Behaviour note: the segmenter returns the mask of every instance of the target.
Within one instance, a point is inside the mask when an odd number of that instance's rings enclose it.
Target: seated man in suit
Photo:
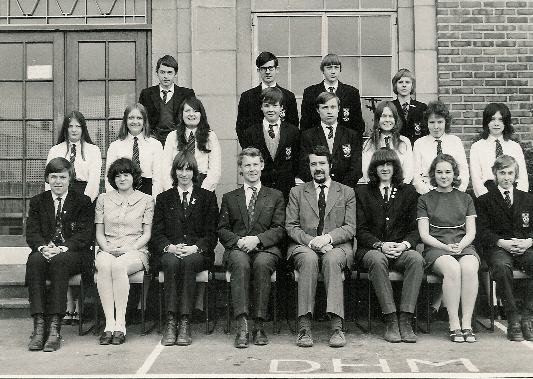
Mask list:
[[[243,141],[244,131],[251,126],[260,123],[263,119],[263,113],[261,109],[261,91],[266,88],[271,87],[279,88],[283,93],[282,109],[280,113],[281,120],[296,126],[298,125],[298,113],[295,95],[290,91],[278,85],[276,79],[279,72],[278,63],[278,59],[272,52],[261,52],[256,59],[257,71],[261,79],[261,83],[257,86],[246,91],[241,94],[238,106],[238,111],[236,123],[236,131],[239,142],[243,149]]]
[[[260,150],[265,160],[265,166],[261,175],[261,181],[263,185],[276,189],[282,192],[286,202],[288,199],[289,191],[295,184],[295,177],[297,173],[299,161],[300,135],[298,127],[280,120],[281,105],[283,98],[283,94],[281,90],[277,88],[265,88],[261,94],[261,106],[264,116],[262,123],[253,125],[244,132],[243,147],[254,147]]]
[[[178,111],[181,104],[186,98],[195,96],[194,90],[184,87],[177,86],[174,82],[177,77],[178,71],[178,64],[174,57],[166,55],[158,59],[156,66],[156,74],[159,80],[159,85],[149,87],[142,90],[138,101],[146,108],[149,123],[153,136],[164,146],[168,134],[175,129],[178,121]]]
[[[419,240],[416,216],[418,194],[412,185],[403,183],[402,168],[397,154],[392,149],[382,148],[373,153],[368,170],[369,184],[360,186],[356,189],[357,205],[357,233],[358,247],[355,258],[355,265],[367,270],[386,321],[384,338],[389,342],[416,342],[416,337],[411,326],[411,321],[415,308],[424,269],[424,260],[421,254],[414,250]],[[404,276],[400,305],[399,324],[389,273],[390,268],[402,272]]]
[[[238,156],[238,166],[244,181],[244,186],[223,195],[218,228],[218,236],[225,249],[223,260],[226,268],[231,273],[231,290],[234,314],[238,322],[238,331],[234,344],[237,348],[248,348],[248,322],[250,303],[249,297],[250,287],[250,276],[253,277],[253,295],[252,303],[254,323],[253,340],[254,345],[265,345],[269,342],[264,330],[270,292],[271,276],[276,269],[276,265],[282,253],[278,247],[286,235],[284,230],[285,214],[285,203],[281,192],[261,184],[261,172],[264,167],[264,161],[260,151],[255,148],[245,148]]]
[[[315,109],[315,101],[318,95],[324,91],[334,93],[339,99],[339,109],[341,116],[339,120],[339,124],[355,132],[357,136],[358,141],[362,146],[362,139],[365,128],[365,124],[362,115],[360,95],[358,89],[350,85],[340,82],[339,77],[342,67],[341,62],[337,54],[328,54],[322,60],[320,64],[320,69],[324,78],[322,82],[310,86],[304,89],[301,110],[300,129],[302,132],[318,125],[320,121]]]
[[[507,338],[512,341],[533,340],[533,280],[528,280],[521,314],[517,306],[513,289],[513,266],[526,271],[529,275],[533,275],[533,227],[532,223],[533,207],[533,195],[519,190],[514,187],[520,173],[516,160],[508,155],[503,155],[496,159],[492,168],[495,179],[495,183],[486,186],[490,191],[477,199],[478,227],[478,239],[483,248],[483,253],[503,301],[508,321]]]
[[[299,177],[304,181],[308,181],[312,180],[310,169],[308,163],[308,155],[314,146],[322,145],[328,148],[331,156],[331,179],[353,188],[362,176],[362,155],[361,144],[355,132],[339,124],[338,119],[340,100],[334,93],[326,92],[322,92],[316,99],[316,111],[320,118],[320,123],[302,132],[301,137],[300,162]]]
[[[74,191],[69,191],[69,185],[74,177],[73,165],[63,157],[51,159],[45,169],[45,180],[50,186],[50,190],[36,195],[30,200],[29,215],[27,221],[26,239],[31,250],[26,267],[26,281],[29,293],[30,310],[35,327],[29,345],[29,350],[35,351],[40,350],[50,352],[60,349],[61,322],[66,310],[68,282],[70,277],[81,272],[82,265],[93,266],[87,253],[90,247],[94,220],[94,211],[89,197]],[[45,285],[48,278],[51,284],[48,293]],[[45,328],[45,316],[50,321]]]
[[[186,346],[192,343],[191,330],[189,320],[193,310],[193,305],[196,286],[196,274],[210,268],[214,261],[214,249],[217,243],[216,231],[218,220],[218,209],[216,196],[214,192],[203,189],[196,184],[198,176],[198,168],[193,155],[178,153],[174,159],[171,171],[173,187],[158,195],[152,225],[152,245],[154,249],[154,254],[160,255],[160,265],[164,275],[166,322],[161,344],[165,346],[177,345]],[[176,327],[179,314],[179,328]]]
[[[298,289],[298,313],[299,333],[296,344],[301,347],[314,346],[311,331],[311,322],[314,309],[316,289],[319,271],[323,274],[327,298],[326,312],[330,315],[332,333],[329,342],[330,347],[341,347],[347,344],[342,329],[344,316],[343,285],[342,274],[344,269],[351,267],[353,262],[353,242],[356,230],[356,201],[353,189],[331,179],[330,174],[332,159],[327,147],[317,146],[307,154],[313,181],[291,188],[288,206],[286,210],[286,231],[291,240],[288,249],[288,257],[294,260],[295,269],[299,272]]]

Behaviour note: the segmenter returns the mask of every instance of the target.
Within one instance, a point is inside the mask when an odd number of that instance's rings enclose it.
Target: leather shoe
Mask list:
[[[52,352],[57,350],[60,348],[61,338],[60,334],[62,317],[57,314],[53,314],[51,318],[49,329],[48,337],[44,346],[43,351],[48,352]]]
[[[398,321],[397,317],[395,317],[388,320],[386,321],[385,326],[385,330],[384,339],[389,342],[392,343],[398,343],[402,341],[402,340],[399,329]]]
[[[192,343],[191,330],[190,324],[188,319],[186,318],[182,318],[180,322],[178,330],[178,334],[176,342],[177,345],[182,346],[187,346],[191,344]]]
[[[297,346],[300,347],[312,347],[313,345],[313,340],[311,330],[307,329],[301,329],[299,332],[297,339]]]
[[[254,345],[256,345],[263,346],[268,344],[269,342],[268,338],[263,328],[260,329],[255,329],[252,334],[253,336],[253,341]]]
[[[523,337],[525,340],[529,341],[533,341],[533,317],[523,317],[521,321],[521,326]]]
[[[104,331],[100,336],[99,340],[99,344],[102,345],[107,345],[111,344],[113,336],[112,332],[110,331]]]
[[[168,314],[167,319],[165,327],[161,341],[162,346],[171,346],[175,344],[176,343],[177,327],[176,320],[173,314]]]
[[[402,312],[399,318],[399,330],[402,342],[411,343],[416,343],[417,339],[416,335],[413,331],[411,323],[411,314],[406,313]]]
[[[43,314],[37,314],[33,316],[34,330],[30,338],[31,338],[27,348],[31,351],[38,351],[43,349],[45,341],[45,322]]]
[[[124,343],[126,339],[124,332],[120,331],[114,331],[113,333],[112,342],[110,342],[114,345],[119,345]]]
[[[239,330],[235,338],[234,342],[234,346],[237,348],[247,348],[248,346],[249,333],[247,331],[243,330]]]
[[[524,338],[520,322],[516,321],[512,322],[510,322],[507,329],[507,338],[511,341],[516,341],[521,342],[519,341],[524,341]]]
[[[339,329],[335,329],[332,334],[329,341],[329,346],[335,348],[342,347],[346,345],[346,340],[343,332]]]

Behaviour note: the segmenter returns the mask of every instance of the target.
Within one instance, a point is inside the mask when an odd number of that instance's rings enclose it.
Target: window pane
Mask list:
[[[342,65],[341,81],[356,87],[359,88],[359,58],[353,57],[340,57]]]
[[[37,158],[46,159],[50,148],[54,144],[53,137],[53,121],[29,121],[27,124],[26,156],[29,158]]]
[[[306,10],[313,9],[311,10],[318,9],[323,9],[324,5],[322,0],[289,0],[289,9],[293,10],[296,9],[301,9]]]
[[[40,118],[53,119],[53,83],[49,82],[27,82],[26,89],[26,118]]]
[[[364,8],[370,8],[377,9],[375,8],[384,9],[393,9],[393,0],[361,0],[361,7]]]
[[[4,199],[0,201],[0,209],[2,209],[2,212],[0,212],[0,235],[22,235],[23,231],[22,212],[22,204],[23,204],[22,200],[16,200]],[[1,190],[1,184],[0,182],[0,192]]]
[[[328,36],[328,51],[333,53],[354,55],[359,53],[358,17],[328,17],[328,24],[329,31]]]
[[[79,77],[81,80],[86,79],[105,79],[105,42],[100,42],[96,43],[90,42],[79,42]]]
[[[362,54],[367,55],[372,55],[391,54],[391,37],[390,16],[373,16],[371,17],[361,17],[361,35],[365,37],[362,40]]]
[[[38,194],[44,190],[44,175],[46,160],[26,160],[26,176],[25,180],[26,184],[26,196],[31,197]]]
[[[11,197],[17,197],[22,195],[22,160],[6,160],[4,161],[0,161],[0,196]]]
[[[277,55],[288,55],[289,53],[288,49],[289,37],[288,39],[289,31],[289,17],[260,17],[258,20],[258,51],[270,51]]]
[[[116,118],[121,118],[127,105],[135,103],[136,99],[135,92],[135,81],[123,81],[119,82],[109,82],[109,117]]]
[[[321,81],[323,77],[319,69],[321,58],[319,57],[308,57],[304,58],[291,58],[291,89],[297,96],[301,96],[303,94],[303,90],[308,86]]]
[[[326,0],[326,9],[355,9],[359,8],[359,0]]]
[[[321,17],[290,17],[290,55],[314,55],[321,56]]]
[[[135,42],[109,42],[109,77],[112,79],[135,79],[135,66],[136,62],[135,55]]]
[[[118,133],[120,129],[122,120],[110,120],[109,123],[109,131],[108,129],[109,137],[109,143],[111,143],[114,141],[118,139]]]
[[[22,158],[23,150],[23,135],[22,122],[18,121],[0,121],[0,144],[1,148],[0,157],[17,158]]]
[[[290,87],[288,81],[288,71],[289,73],[288,64],[288,58],[278,58],[279,64],[279,72],[276,78],[276,83],[285,88],[290,89]]]
[[[0,71],[0,79],[8,79],[13,80],[15,79],[22,80],[23,76],[23,51],[22,49],[23,45],[18,43],[2,43],[0,46],[0,57],[2,57],[2,67]]]
[[[105,120],[87,120],[87,126],[89,134],[92,140],[100,149],[101,153],[105,155],[107,151],[107,146],[105,146]]]
[[[363,96],[369,96],[386,97],[390,96],[391,90],[391,58],[385,57],[368,57],[366,58],[362,58],[362,84],[361,88]]]
[[[79,82],[79,110],[83,113],[85,117],[94,118],[101,118],[105,117],[105,82]]]
[[[255,5],[254,10],[274,10],[272,9],[286,10],[288,7],[289,0],[271,0],[267,1],[261,0],[253,0]]]
[[[53,75],[53,43],[33,43],[26,45],[27,51],[27,79],[52,79]]]
[[[0,97],[1,101],[0,112],[0,117],[5,118],[22,119],[22,83],[4,82],[0,84]]]

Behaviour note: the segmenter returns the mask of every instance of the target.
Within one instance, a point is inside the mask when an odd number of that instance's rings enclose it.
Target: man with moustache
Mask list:
[[[356,231],[356,199],[352,188],[332,180],[330,173],[332,165],[332,159],[327,147],[317,145],[308,153],[307,158],[313,180],[309,182],[291,189],[286,214],[286,228],[290,241],[287,254],[288,258],[292,258],[298,275],[298,328],[297,347],[310,347],[314,345],[311,330],[312,316],[314,311],[316,288],[319,272],[323,274],[327,298],[326,310],[331,320],[331,335],[328,346],[341,347],[347,343],[342,329],[344,316],[343,285],[342,271],[353,264],[353,242]]]

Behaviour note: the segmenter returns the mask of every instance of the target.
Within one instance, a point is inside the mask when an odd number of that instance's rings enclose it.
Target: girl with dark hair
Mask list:
[[[381,148],[385,147],[395,151],[401,165],[404,177],[403,182],[410,183],[413,178],[413,159],[411,143],[408,138],[400,134],[402,124],[395,105],[390,101],[383,101],[377,105],[374,117],[374,127],[371,136],[365,143],[363,147],[362,158],[362,166],[363,176],[360,182],[368,182],[369,178],[367,173],[371,159],[374,153]]]
[[[527,192],[529,188],[528,181],[527,168],[523,152],[520,144],[510,139],[515,131],[511,123],[511,114],[509,109],[504,103],[490,103],[485,108],[483,112],[483,129],[479,135],[479,139],[472,144],[470,152],[470,172],[472,179],[472,185],[476,198],[488,192],[486,185],[487,181],[494,184],[494,175],[492,169],[493,164],[498,157],[505,154],[513,157],[517,162],[521,174],[517,180],[517,188],[522,191]]]
[[[434,159],[429,169],[430,180],[434,189],[419,197],[417,216],[419,233],[422,241],[425,245],[425,249],[423,253],[427,268],[443,278],[442,289],[443,301],[447,308],[450,330],[450,339],[454,342],[476,342],[476,338],[472,331],[472,316],[478,289],[478,272],[480,259],[472,243],[476,234],[476,212],[472,198],[467,194],[460,191],[456,188],[460,183],[459,170],[458,164],[452,156],[447,154],[441,154]],[[459,307],[460,303],[462,315],[459,319]]]
[[[205,109],[201,101],[195,97],[188,97],[181,105],[178,114],[178,121],[177,130],[170,132],[167,137],[165,144],[162,161],[163,185],[163,189],[168,189],[172,187],[171,168],[174,158],[179,151],[193,156],[196,161],[199,173],[197,182],[200,187],[210,191],[214,191],[220,179],[221,171],[221,151],[218,139],[216,135],[209,125]]]

